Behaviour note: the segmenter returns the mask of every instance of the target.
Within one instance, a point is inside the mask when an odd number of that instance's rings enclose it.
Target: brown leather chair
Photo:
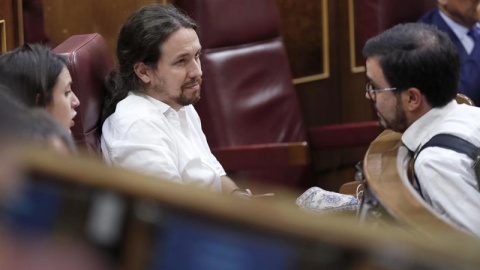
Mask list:
[[[76,35],[69,38],[56,47],[53,51],[58,54],[63,55],[68,59],[68,67],[72,77],[72,89],[82,104],[76,109],[77,114],[74,119],[75,125],[72,129],[72,133],[78,146],[83,147],[91,154],[98,154],[100,150],[101,119],[104,103],[104,98],[106,89],[105,84],[105,79],[108,74],[113,68],[113,61],[105,41],[101,35],[97,33],[92,34]]]
[[[303,122],[299,102],[293,84],[285,47],[279,32],[279,15],[276,0],[244,0],[240,1],[222,0],[179,0],[175,3],[199,24],[199,35],[203,53],[201,58],[203,73],[202,98],[196,108],[202,120],[203,129],[215,156],[229,173],[235,172],[234,179],[239,175],[271,184],[278,184],[291,187],[306,187],[312,184],[308,182],[309,168],[308,142],[315,146],[324,147],[344,146],[347,138],[347,144],[367,144],[379,134],[379,129],[374,127],[377,123],[369,123],[364,136],[357,140],[340,132],[346,125],[339,125],[307,129]],[[358,126],[362,131],[365,126]],[[351,126],[357,129],[357,124]]]

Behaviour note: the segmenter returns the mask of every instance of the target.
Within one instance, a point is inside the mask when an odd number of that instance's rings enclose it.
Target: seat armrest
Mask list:
[[[212,149],[213,154],[226,170],[260,169],[271,168],[275,168],[289,166],[301,166],[309,164],[309,159],[308,146],[306,142],[293,142],[291,143],[282,143],[260,144],[244,146],[238,146]]]
[[[350,123],[327,125],[309,128],[308,130],[308,134],[310,145],[313,149],[341,147],[347,147],[368,145],[382,132],[377,121],[370,121],[368,122]]]

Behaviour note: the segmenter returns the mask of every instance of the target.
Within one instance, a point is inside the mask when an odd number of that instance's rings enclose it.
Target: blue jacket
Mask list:
[[[480,106],[480,44],[477,43],[469,56],[462,44],[455,34],[443,19],[440,14],[437,8],[435,8],[424,15],[418,22],[435,25],[441,30],[447,33],[457,48],[460,58],[461,71],[460,75],[459,92],[464,94],[470,98],[474,102],[476,106]]]

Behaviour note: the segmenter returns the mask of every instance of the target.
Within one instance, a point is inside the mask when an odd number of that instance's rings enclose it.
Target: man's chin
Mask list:
[[[197,91],[192,97],[188,98],[184,96],[177,100],[177,103],[183,106],[193,105],[197,103],[200,99],[201,98],[200,91]]]

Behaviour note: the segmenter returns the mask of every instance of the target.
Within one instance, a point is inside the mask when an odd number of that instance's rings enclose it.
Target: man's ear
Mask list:
[[[145,83],[150,83],[151,80],[149,72],[149,67],[142,62],[139,62],[134,65],[134,71],[139,78]]]
[[[410,111],[413,111],[420,107],[424,101],[424,97],[418,88],[412,87],[403,92],[404,105],[407,106],[404,108]]]

